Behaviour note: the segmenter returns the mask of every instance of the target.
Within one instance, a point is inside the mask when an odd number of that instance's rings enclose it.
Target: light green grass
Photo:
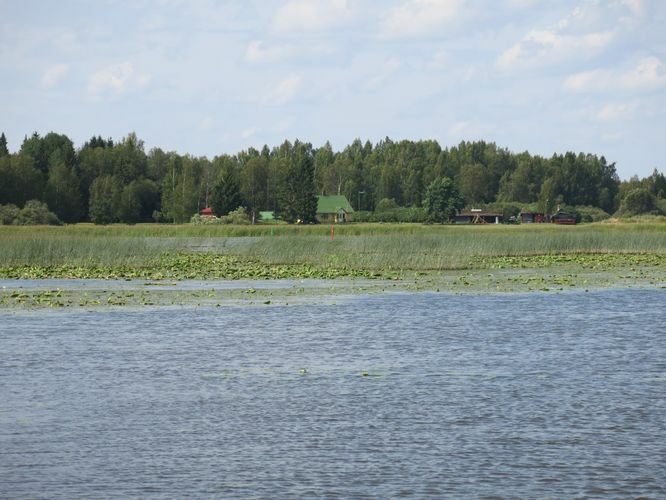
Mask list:
[[[666,257],[666,224],[659,223],[629,224],[594,224],[575,226],[537,225],[505,226],[453,226],[406,224],[352,224],[335,226],[335,238],[331,239],[330,225],[300,226],[217,226],[125,225],[97,226],[84,224],[61,227],[16,227],[0,226],[0,269],[9,269],[23,266],[118,267],[128,268],[163,267],[176,255],[207,254],[234,257],[234,261],[251,263],[254,268],[264,265],[302,266],[330,271],[387,273],[407,271],[433,271],[481,268],[487,265],[488,259],[521,256],[588,255],[627,255],[646,254]],[[195,259],[191,261],[193,266],[204,261]],[[215,266],[210,261],[205,266]]]

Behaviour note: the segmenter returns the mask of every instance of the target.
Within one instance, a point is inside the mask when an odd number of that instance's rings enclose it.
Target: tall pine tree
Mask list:
[[[317,200],[315,184],[314,156],[311,144],[307,144],[296,141],[293,146],[287,167],[286,177],[282,195],[281,216],[286,220],[290,222],[312,223],[316,221]]]

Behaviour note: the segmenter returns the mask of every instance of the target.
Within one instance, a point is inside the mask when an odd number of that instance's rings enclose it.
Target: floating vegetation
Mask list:
[[[137,279],[160,280],[180,280],[223,279],[227,280],[248,279],[334,279],[344,277],[372,278],[381,276],[376,272],[346,267],[322,267],[306,264],[287,264],[283,265],[265,264],[233,256],[207,253],[190,253],[180,252],[175,254],[165,253],[145,264],[139,265],[124,264],[110,265],[100,265],[92,263],[86,266],[79,266],[66,264],[58,265],[23,265],[7,267],[0,267],[0,278],[9,279],[43,279],[52,278],[75,279]],[[146,286],[155,286],[159,283],[146,283]]]

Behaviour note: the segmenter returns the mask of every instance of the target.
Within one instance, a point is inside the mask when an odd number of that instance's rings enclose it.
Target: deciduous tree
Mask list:
[[[443,223],[447,221],[456,214],[459,209],[463,207],[463,202],[452,180],[446,177],[442,177],[434,180],[427,188],[424,200],[424,205],[431,221]]]

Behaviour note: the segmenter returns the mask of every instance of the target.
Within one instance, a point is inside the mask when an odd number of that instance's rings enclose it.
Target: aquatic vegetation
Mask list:
[[[101,265],[93,263],[86,266],[65,264],[59,265],[23,265],[7,267],[0,267],[0,278],[11,279],[34,279],[55,278],[78,279],[139,279],[162,280],[207,279],[280,279],[307,278],[330,279],[345,277],[373,277],[377,274],[370,271],[344,267],[320,267],[308,264],[286,264],[282,265],[268,264],[227,255],[204,253],[164,253],[145,263],[134,264]]]
[[[222,232],[175,226],[80,226],[20,228],[0,227],[0,279],[90,279],[145,280],[141,290],[76,292],[60,290],[0,290],[0,307],[77,307],[200,304],[220,305],[231,299],[264,305],[286,304],[287,300],[333,293],[299,286],[273,295],[257,286],[231,292],[212,290],[186,292],[168,289],[182,280],[219,280],[370,279],[378,284],[343,287],[348,294],[383,292],[388,289],[446,291],[459,293],[533,291],[552,293],[568,289],[607,286],[666,286],[666,224],[594,224],[578,227],[554,227],[549,225],[471,227],[375,224],[339,226],[333,241],[326,226],[280,226],[271,237],[263,233],[266,228],[244,227],[240,229],[225,226]],[[237,230],[247,231],[247,237],[227,236]]]

